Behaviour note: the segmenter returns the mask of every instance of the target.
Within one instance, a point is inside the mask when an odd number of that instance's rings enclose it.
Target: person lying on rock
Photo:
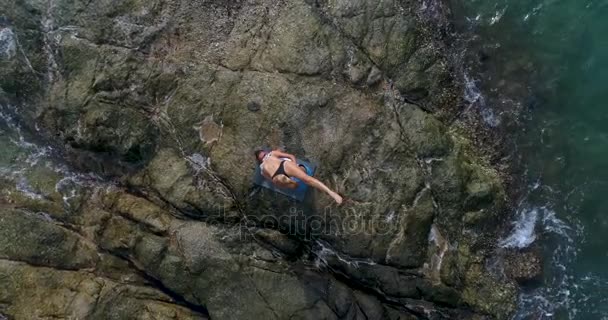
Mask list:
[[[315,178],[308,175],[304,166],[298,164],[295,156],[291,154],[276,150],[269,152],[261,150],[256,150],[255,156],[260,165],[261,172],[263,176],[271,181],[276,185],[282,188],[294,189],[298,187],[298,183],[291,178],[296,178],[310,186],[326,193],[336,201],[339,205],[343,203],[343,198],[337,193],[333,191],[320,181]]]

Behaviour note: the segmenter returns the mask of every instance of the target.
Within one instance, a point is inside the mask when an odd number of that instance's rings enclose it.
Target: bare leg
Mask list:
[[[272,182],[276,185],[282,188],[290,189],[294,189],[297,188],[298,184],[296,182],[284,175],[279,175],[272,179]]]
[[[320,181],[315,178],[310,176],[299,167],[297,165],[290,163],[285,163],[285,168],[286,172],[289,176],[294,177],[299,179],[306,184],[328,194],[331,197],[339,204],[341,204],[343,200],[341,196],[327,187],[327,186]]]

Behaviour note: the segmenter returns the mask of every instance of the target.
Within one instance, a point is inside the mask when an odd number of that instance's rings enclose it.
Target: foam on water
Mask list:
[[[4,28],[0,30],[0,58],[4,58],[11,59],[16,55],[17,51],[15,36],[11,28]]]
[[[574,319],[578,311],[576,307],[576,301],[581,299],[581,293],[572,291],[572,289],[577,287],[578,280],[570,274],[566,266],[576,258],[576,252],[569,243],[572,236],[568,234],[572,228],[557,229],[552,226],[559,225],[566,226],[562,221],[547,228],[544,224],[543,232],[553,233],[559,237],[557,246],[554,248],[550,263],[551,271],[551,275],[545,279],[545,285],[528,292],[521,293],[519,297],[519,308],[513,319],[528,319],[531,317],[535,317],[539,319],[546,319],[553,318],[560,309],[564,309],[568,314],[568,319]],[[549,221],[558,222],[553,218],[548,218]],[[546,211],[550,213],[544,216],[551,216],[551,211]],[[588,299],[583,295],[582,300]]]
[[[63,202],[67,207],[71,207],[70,200],[78,196],[79,184],[75,178],[71,177],[65,177],[58,182],[55,187],[56,191],[62,195]]]
[[[31,199],[40,200],[46,197],[32,187],[27,177],[28,172],[38,167],[43,166],[58,174],[62,177],[56,184],[55,191],[61,194],[66,207],[70,207],[70,201],[79,195],[80,187],[98,185],[103,183],[108,184],[102,178],[92,173],[82,173],[71,170],[66,164],[61,162],[53,147],[49,146],[42,146],[29,140],[26,136],[19,122],[14,116],[19,111],[13,106],[6,106],[0,105],[0,126],[6,127],[6,133],[1,136],[17,146],[20,152],[16,161],[6,168],[1,169],[0,174],[4,177],[15,182],[16,189]]]
[[[475,80],[465,73],[464,75],[465,85],[464,97],[471,107],[474,104],[478,103],[485,106],[485,99],[483,95],[477,85]]]
[[[519,308],[514,316],[515,320],[531,319],[551,319],[561,310],[567,310],[568,319],[574,319],[578,312],[577,306],[582,302],[589,299],[581,289],[580,280],[571,274],[567,266],[575,260],[577,253],[575,242],[576,237],[582,235],[581,229],[570,225],[557,217],[556,212],[548,206],[532,206],[527,201],[537,192],[542,192],[545,188],[537,181],[531,185],[525,200],[520,204],[520,209],[510,234],[499,242],[499,246],[506,248],[515,248],[519,249],[528,247],[540,237],[544,239],[543,246],[552,245],[550,264],[551,273],[545,276],[545,285],[531,290],[526,288],[519,296]]]
[[[491,18],[490,17],[489,25],[493,25],[500,21],[501,17],[502,18],[506,11],[508,7],[509,6],[505,6],[503,9],[496,11],[495,15]]]
[[[22,193],[26,196],[32,199],[39,200],[44,198],[44,196],[33,190],[29,183],[25,177],[20,177],[16,184],[16,190]]]
[[[45,155],[53,149],[50,147],[41,147],[31,142],[27,141],[23,133],[21,126],[17,120],[12,114],[18,113],[17,107],[9,105],[5,106],[0,104],[0,119],[4,125],[9,130],[6,135],[9,141],[16,146],[22,149],[31,150],[35,150],[35,154]],[[27,162],[35,162],[34,156],[28,158]]]
[[[532,11],[525,14],[523,20],[525,22],[526,22],[533,16],[537,15],[542,8],[543,6],[543,4],[542,3],[534,7]]]
[[[423,18],[427,20],[436,22],[438,21],[442,21],[445,16],[445,10],[444,5],[441,1],[437,0],[423,0],[420,9],[420,14]]]
[[[535,241],[536,239],[535,229],[538,218],[538,209],[534,208],[530,209],[527,208],[519,211],[518,218],[513,223],[513,230],[510,235],[500,241],[499,245],[504,248],[523,248],[527,247]]]
[[[519,295],[519,307],[514,317],[515,320],[531,319],[551,319],[555,317],[570,319],[588,318],[605,319],[607,310],[608,297],[602,295],[601,292],[608,292],[608,282],[590,272],[582,277],[568,267],[576,262],[579,251],[575,244],[584,241],[584,229],[577,223],[568,223],[558,218],[555,211],[544,206],[535,210],[538,215],[537,223],[538,231],[545,238],[544,245],[551,254],[548,261],[551,272],[545,274],[545,282],[543,286],[531,290],[527,290]]]
[[[477,107],[479,111],[482,118],[486,124],[492,127],[497,127],[501,123],[499,118],[495,114],[493,110],[487,106],[485,97],[481,92],[477,85],[477,81],[471,77],[465,72],[463,76],[465,85],[464,92],[464,99],[470,104],[465,111],[469,111],[472,107]]]
[[[556,234],[560,236],[569,243],[572,244],[574,243],[573,235],[571,234],[575,233],[575,230],[562,220],[557,217],[555,211],[551,210],[545,210],[542,219],[542,223],[544,232]]]
[[[6,125],[10,128],[15,130],[19,130],[18,129],[16,122],[14,118],[9,112],[9,110],[14,110],[14,107],[9,105],[5,106],[4,105],[0,105],[0,119],[2,119],[5,124]]]
[[[471,64],[466,67],[464,96],[470,109],[479,113],[488,126],[515,119],[516,123],[525,125],[520,132],[514,134],[514,154],[520,155],[526,177],[536,181],[528,188],[529,194],[522,202],[509,231],[497,244],[502,247],[518,249],[534,245],[544,256],[544,272],[541,287],[523,289],[515,319],[608,319],[608,275],[606,271],[606,245],[602,241],[608,225],[605,215],[607,186],[588,186],[589,181],[599,181],[606,185],[606,166],[602,161],[607,155],[605,105],[606,91],[602,89],[608,52],[605,45],[605,3],[601,1],[549,0],[516,1],[512,0],[458,1],[461,11],[460,17],[465,35]],[[486,83],[491,87],[485,92]],[[482,79],[484,86],[476,79]]]

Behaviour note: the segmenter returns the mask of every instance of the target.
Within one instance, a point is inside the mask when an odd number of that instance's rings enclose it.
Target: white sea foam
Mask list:
[[[569,243],[573,243],[574,241],[573,237],[571,234],[574,229],[562,220],[557,217],[555,211],[551,210],[544,210],[542,219],[543,231],[559,235]]]
[[[495,114],[493,110],[487,106],[485,98],[481,91],[477,85],[478,81],[472,78],[466,73],[464,73],[464,81],[465,85],[464,92],[464,98],[469,104],[467,111],[473,106],[477,106],[479,110],[481,116],[485,123],[492,127],[496,127],[500,124],[500,120]]]
[[[477,87],[476,80],[472,78],[467,74],[465,72],[464,76],[465,84],[465,89],[464,96],[465,100],[471,104],[471,105],[475,103],[480,102],[485,105],[485,100],[479,88]]]
[[[17,52],[17,48],[15,36],[11,28],[4,28],[0,30],[0,58],[4,57],[5,58],[10,59],[15,56]]]
[[[538,207],[537,231],[552,239],[544,244],[549,247],[552,253],[549,261],[551,272],[544,285],[531,291],[521,293],[519,299],[519,308],[513,319],[521,320],[531,318],[551,319],[559,312],[566,312],[566,319],[577,319],[582,317],[581,310],[585,310],[586,317],[596,315],[591,318],[604,319],[606,314],[605,306],[608,301],[608,297],[590,295],[590,292],[606,292],[608,288],[608,283],[599,277],[592,274],[581,276],[577,275],[568,268],[576,260],[579,250],[576,244],[584,241],[582,227],[575,223],[568,223],[558,217],[555,211],[547,207]]]
[[[0,118],[10,131],[14,133],[12,136],[8,138],[13,144],[21,148],[26,149],[37,149],[37,151],[41,151],[44,149],[50,149],[50,147],[41,148],[35,144],[28,141],[23,134],[22,128],[18,122],[12,114],[19,112],[15,106],[8,105],[6,106],[0,105]]]
[[[56,192],[61,193],[64,204],[69,207],[70,205],[70,200],[74,198],[78,195],[78,185],[76,181],[71,177],[67,177],[62,179],[55,185]]]
[[[536,232],[537,226],[540,222],[540,228],[543,233],[552,233],[558,235],[564,239],[569,243],[573,243],[574,240],[571,234],[573,230],[567,223],[557,217],[555,211],[545,207],[538,207],[534,208],[525,208],[519,211],[518,217],[513,223],[513,228],[511,233],[505,238],[500,241],[499,245],[504,248],[524,248],[530,245],[536,240],[537,236]]]
[[[497,11],[496,11],[495,15],[490,19],[489,24],[492,25],[500,21],[500,20],[504,15],[508,7],[509,6],[507,6],[502,9]]]
[[[524,248],[533,243],[536,239],[535,229],[538,218],[538,209],[535,208],[531,209],[524,209],[519,212],[519,217],[513,223],[513,229],[510,235],[500,241],[499,245],[504,248]]]
[[[0,174],[16,182],[16,189],[20,192],[33,199],[43,200],[44,196],[35,190],[30,184],[26,177],[27,172],[32,168],[41,166],[45,166],[49,169],[61,175],[63,178],[56,183],[55,191],[61,194],[65,205],[69,208],[71,200],[79,195],[80,186],[91,186],[106,182],[100,177],[92,173],[79,173],[72,170],[65,164],[60,161],[54,156],[55,150],[50,146],[42,146],[27,140],[20,125],[20,124],[13,115],[19,111],[13,106],[4,106],[0,105],[0,119],[3,125],[8,128],[9,140],[21,150],[23,154],[19,161],[14,163]]]
[[[500,123],[499,119],[495,114],[493,110],[488,108],[483,108],[481,111],[482,119],[483,117],[484,122],[493,127],[497,127]]]
[[[39,200],[44,198],[44,196],[34,190],[29,183],[25,177],[22,177],[17,181],[16,186],[16,190],[22,193],[26,196],[32,199]]]
[[[9,106],[0,105],[0,119],[2,119],[5,124],[6,125],[11,129],[18,130],[18,127],[15,120],[6,109],[14,109],[14,107],[9,105]]]
[[[40,147],[36,145],[32,153],[29,154],[25,161],[27,163],[32,167],[37,165],[38,164],[40,160],[44,160],[48,158],[51,154],[53,150],[53,148],[49,146],[47,147]]]

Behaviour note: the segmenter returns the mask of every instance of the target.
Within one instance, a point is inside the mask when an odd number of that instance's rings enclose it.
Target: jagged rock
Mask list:
[[[529,284],[541,281],[542,275],[542,262],[539,251],[536,248],[531,250],[515,251],[509,251],[505,257],[505,271],[510,277],[523,284]]]
[[[301,245],[297,240],[291,239],[283,233],[270,229],[261,229],[255,231],[255,237],[261,240],[270,244],[275,248],[288,255],[294,257],[302,250]]]
[[[472,305],[476,305],[480,312],[488,314],[492,314],[499,318],[506,318],[515,310],[515,302],[511,300],[505,300],[506,297],[516,296],[517,290],[516,284],[507,282],[497,283],[494,279],[491,273],[488,273],[483,265],[472,263],[466,273],[465,277],[469,279],[470,283],[461,294],[462,299],[467,304]]]
[[[403,3],[387,1],[365,0],[358,1],[342,0],[322,0],[314,2],[315,11],[324,18],[332,21],[341,34],[350,39],[378,66],[394,81],[398,89],[410,100],[424,104],[431,108],[436,108],[438,103],[455,95],[445,84],[452,81],[447,60],[440,54],[443,44],[434,40],[432,35],[417,21],[415,5],[410,2]]]
[[[378,68],[375,65],[371,70],[368,76],[366,83],[368,86],[372,86],[379,82],[382,78],[382,71]]]
[[[97,261],[97,252],[95,247],[81,240],[75,233],[44,221],[45,217],[31,212],[13,210],[9,208],[0,208],[0,257],[12,260],[25,262],[31,264],[72,270],[83,269],[94,266]]]
[[[104,318],[121,319],[207,319],[206,315],[191,310],[178,304],[171,298],[159,291],[143,285],[137,286],[123,284],[83,271],[66,271],[43,267],[36,267],[21,263],[4,260],[0,260],[0,284],[4,288],[0,293],[1,301],[10,301],[9,305],[3,304],[0,308],[0,313],[16,319],[69,318],[75,318],[82,319],[87,318],[100,319]]]
[[[57,0],[52,2],[0,0],[0,11],[10,19],[9,27],[24,51],[0,62],[0,86],[9,98],[31,107],[20,115],[50,139],[64,147],[77,167],[111,176],[117,184],[98,179],[84,183],[48,166],[32,165],[19,185],[10,177],[0,177],[2,210],[0,244],[1,271],[20,273],[1,300],[0,313],[15,317],[57,316],[194,318],[243,319],[413,319],[424,313],[433,318],[508,318],[514,307],[516,288],[512,281],[486,271],[496,228],[487,222],[504,211],[504,187],[499,175],[478,157],[466,139],[442,120],[454,115],[460,90],[451,75],[447,57],[432,24],[417,18],[418,3],[374,0],[198,1],[101,1]],[[342,208],[333,207],[329,198],[315,191],[302,205],[268,191],[252,192],[251,178],[256,164],[251,152],[263,146],[280,147],[319,164],[318,177],[349,198]],[[39,287],[40,293],[70,292],[34,311],[25,310],[23,297],[32,292],[30,279],[50,282]],[[398,90],[377,85],[384,78]],[[9,155],[0,155],[0,161],[11,161]],[[26,227],[39,233],[18,232]]]

